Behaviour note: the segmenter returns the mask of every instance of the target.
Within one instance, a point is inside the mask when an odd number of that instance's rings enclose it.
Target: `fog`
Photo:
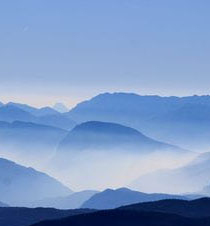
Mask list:
[[[108,188],[113,188],[124,187],[130,184],[134,180],[140,176],[153,171],[166,168],[170,169],[182,166],[191,160],[194,156],[194,154],[189,155],[182,155],[170,154],[163,152],[158,152],[151,154],[147,155],[135,154],[131,154],[124,152],[112,152],[111,156],[109,150],[108,154],[105,150],[98,152],[95,149],[90,151],[69,155],[65,155],[59,159],[57,158],[53,158],[49,165],[45,170],[50,174],[57,178],[64,183],[74,190],[93,189],[102,190]]]
[[[138,178],[143,175],[154,172],[160,169],[175,169],[184,166],[198,155],[195,153],[172,153],[160,150],[149,154],[140,154],[137,152],[132,153],[115,149],[113,150],[90,150],[83,152],[76,152],[66,153],[63,155],[57,155],[56,151],[56,147],[45,146],[43,147],[33,145],[24,150],[16,145],[12,144],[10,148],[2,145],[0,151],[0,157],[12,160],[25,166],[32,167],[45,173],[57,179],[74,191],[79,191],[88,189],[101,190],[108,188],[128,187],[145,192],[165,192],[174,193],[170,188],[164,190],[162,185],[159,188],[158,183],[145,183],[145,186],[133,186],[133,182]],[[184,192],[189,192],[188,187],[179,189],[175,193]],[[160,185],[162,182],[160,179]]]

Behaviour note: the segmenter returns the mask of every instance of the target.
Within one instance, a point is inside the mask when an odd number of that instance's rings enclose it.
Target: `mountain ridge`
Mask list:
[[[67,113],[68,116],[79,123],[87,121],[100,121],[118,123],[134,128],[149,136],[167,143],[171,143],[189,150],[198,151],[202,152],[208,148],[210,144],[209,137],[210,130],[209,127],[209,117],[207,117],[210,113],[210,95],[196,96],[198,95],[183,97],[164,97],[152,95],[144,96],[127,93],[104,93],[96,96],[89,100],[81,102]],[[169,117],[169,113],[170,113],[173,117]],[[197,119],[201,119],[199,124]],[[186,113],[189,117],[185,117]]]
[[[156,201],[164,199],[179,199],[188,200],[188,198],[184,196],[178,195],[160,194],[156,193],[150,194],[136,191],[128,189],[129,188],[120,188],[115,190],[111,189],[107,189],[102,192],[98,193],[94,195],[81,206],[81,208],[98,209],[112,209],[117,208],[121,206],[125,206],[130,204],[146,202],[152,201]]]
[[[96,225],[105,226],[139,226],[140,223],[146,226],[178,226],[176,225],[185,226],[208,226],[210,223],[210,217],[209,211],[210,199],[205,198],[192,201],[176,200],[165,200],[153,202],[148,202],[126,206],[111,210],[105,210],[74,216],[67,217],[62,219],[48,221],[44,221],[33,225],[34,226],[70,226],[81,226],[85,225],[98,226]]]
[[[17,205],[21,205],[21,203],[28,202],[39,199],[44,198],[51,197],[55,197],[61,195],[67,195],[73,192],[68,188],[55,179],[48,175],[42,172],[36,170],[30,167],[25,167],[14,162],[0,157],[0,200],[12,206]]]
[[[101,148],[117,148],[122,149],[121,145],[127,147],[131,151],[135,151],[137,148],[142,149],[147,149],[152,151],[160,149],[164,150],[165,149],[174,149],[174,151],[179,151],[184,153],[185,150],[175,146],[154,140],[144,135],[140,132],[130,127],[115,123],[96,121],[87,121],[89,122],[82,123],[78,125],[71,131],[69,133],[59,145],[58,150],[65,148],[68,144],[73,145],[74,149],[79,145],[78,148],[80,150],[85,150],[85,145],[89,150],[91,147],[99,150]],[[83,145],[78,141],[83,142]]]

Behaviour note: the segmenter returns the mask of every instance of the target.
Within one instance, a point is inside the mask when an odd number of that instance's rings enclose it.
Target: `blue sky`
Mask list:
[[[61,101],[70,106],[84,99],[89,98],[102,92],[113,92],[117,91],[134,92],[141,94],[178,95],[209,94],[210,72],[210,31],[209,27],[210,19],[210,0],[105,0],[61,0],[8,0],[0,2],[0,101],[17,101],[39,106]]]

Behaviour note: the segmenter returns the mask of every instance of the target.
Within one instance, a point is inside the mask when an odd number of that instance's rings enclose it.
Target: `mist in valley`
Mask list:
[[[22,165],[35,168],[52,176],[60,181],[67,186],[75,191],[79,191],[89,189],[103,190],[107,188],[116,188],[130,186],[131,183],[139,177],[145,174],[153,172],[160,169],[174,169],[185,165],[197,156],[197,153],[177,154],[159,150],[152,153],[146,154],[146,151],[130,153],[130,151],[116,149],[88,150],[81,152],[77,152],[77,151],[63,155],[58,155],[57,150],[58,145],[54,147],[46,146],[40,148],[38,145],[32,145],[28,148],[22,149],[18,147],[15,143],[13,145],[10,140],[11,147],[1,145],[1,149],[0,156],[7,159],[14,161]],[[151,190],[142,189],[141,191],[147,192]]]
[[[189,108],[194,111],[190,117],[186,117],[186,108],[180,110],[179,101],[172,99],[166,99],[159,97],[144,97],[131,94],[119,94],[103,94],[77,106],[76,108],[64,113],[56,112],[56,121],[49,124],[48,117],[52,118],[54,110],[35,109],[28,106],[13,103],[11,108],[3,105],[0,109],[0,119],[5,120],[0,122],[0,156],[6,160],[11,160],[24,168],[22,177],[17,174],[17,180],[23,181],[17,185],[16,194],[13,204],[30,206],[34,203],[43,203],[47,200],[57,198],[62,200],[64,190],[68,187],[67,193],[90,190],[104,191],[108,188],[115,189],[126,187],[140,192],[151,193],[184,194],[207,194],[210,183],[209,178],[209,165],[210,159],[207,154],[202,157],[202,153],[208,152],[209,136],[206,110],[198,112],[194,106]],[[128,112],[115,119],[117,113],[111,110],[109,106],[118,101],[125,97],[140,101],[145,100],[146,106],[143,110],[142,117],[137,120],[137,113]],[[21,192],[33,179],[32,187],[40,186],[41,173],[46,173],[46,177],[40,190],[43,194],[21,201]],[[15,177],[5,172],[5,176],[2,176],[1,183],[6,187],[15,186]],[[109,98],[111,102],[105,102],[110,110],[109,114],[104,114],[100,101]],[[46,184],[49,177],[54,180],[51,185],[55,192],[48,195]],[[88,111],[94,120],[81,122],[83,114]],[[67,117],[67,122],[77,122],[72,128],[66,129],[63,123]],[[169,101],[171,110],[169,115],[165,113],[166,110],[162,102]],[[37,171],[35,179],[30,173],[30,167]],[[45,119],[44,124],[38,124],[37,116]],[[102,114],[104,121],[97,121]],[[160,109],[156,110],[155,105],[161,105]],[[195,99],[190,96],[187,100]],[[94,117],[96,110],[98,117]],[[13,169],[14,164],[9,165]],[[20,178],[28,178],[26,181]],[[19,120],[27,117],[24,121]],[[198,163],[197,159],[203,160]],[[92,105],[90,106],[86,109],[86,105]],[[98,100],[95,106],[95,99]],[[137,105],[133,105],[134,110]],[[204,120],[199,120],[200,116]],[[7,114],[5,119],[5,110]],[[8,199],[9,204],[12,201]]]
[[[210,32],[208,28],[210,20],[210,1],[174,0],[113,0],[107,1],[89,0],[63,1],[41,0],[32,1],[26,0],[0,1],[0,173],[0,226],[130,226],[210,226],[210,96],[209,92],[210,74],[209,60],[210,56]]]

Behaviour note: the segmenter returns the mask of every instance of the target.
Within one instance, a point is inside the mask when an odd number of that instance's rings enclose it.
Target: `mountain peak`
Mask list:
[[[148,153],[154,151],[161,150],[165,150],[167,149],[173,151],[177,151],[180,149],[175,146],[156,141],[144,135],[140,132],[132,128],[115,123],[95,121],[89,121],[76,126],[64,139],[61,143],[58,148],[60,153],[65,153],[69,152],[76,150],[104,150],[108,151],[115,150],[127,151],[143,153]]]
[[[53,107],[55,110],[61,113],[64,113],[69,111],[69,109],[62,103],[56,103]]]
[[[187,199],[183,196],[180,196],[164,194],[149,194],[131,190],[127,188],[120,188],[115,190],[111,189],[107,189],[101,192],[94,195],[82,205],[82,208],[99,209],[109,209],[116,208],[122,206],[136,203],[140,203],[150,201],[154,201],[166,199],[178,199],[176,198],[183,199]]]
[[[140,135],[144,136],[138,131],[132,128],[116,123],[107,122],[95,121],[89,121],[87,122],[81,123],[81,124],[76,126],[74,129],[76,132],[76,130],[80,131],[84,131],[102,133],[108,133],[115,134],[113,133],[120,134],[124,134],[128,135],[129,134],[136,135]]]

